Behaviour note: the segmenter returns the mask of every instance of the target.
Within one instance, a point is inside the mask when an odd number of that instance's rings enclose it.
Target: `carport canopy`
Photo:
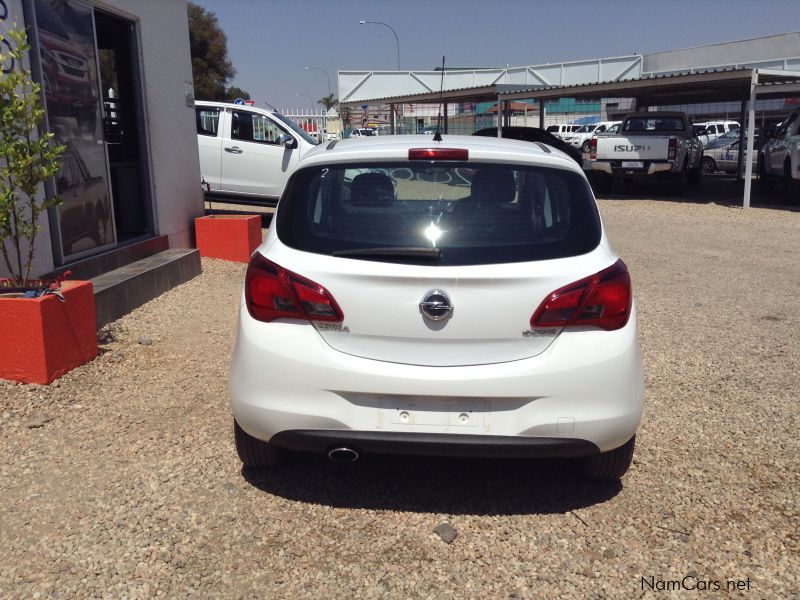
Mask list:
[[[502,103],[522,99],[540,101],[540,126],[544,121],[543,102],[564,98],[635,98],[638,112],[652,106],[736,101],[742,103],[742,117],[747,122],[746,131],[747,156],[753,156],[755,121],[755,103],[757,99],[777,98],[800,94],[800,72],[780,69],[762,69],[742,66],[733,68],[698,70],[665,74],[658,74],[632,79],[583,84],[552,86],[521,86],[502,84],[392,97],[376,98],[370,101],[393,105],[404,103],[439,103],[496,101],[501,108]],[[739,152],[740,165],[745,162],[743,207],[749,207],[752,177],[752,160],[743,161],[744,154]],[[498,135],[501,135],[502,124],[498,123]]]

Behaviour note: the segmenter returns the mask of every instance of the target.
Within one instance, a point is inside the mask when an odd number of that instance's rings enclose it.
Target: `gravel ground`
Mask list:
[[[647,404],[634,463],[621,484],[584,483],[560,463],[366,458],[353,465],[332,464],[318,457],[303,457],[282,471],[269,474],[243,472],[234,450],[226,388],[227,369],[244,266],[205,259],[201,276],[145,305],[102,331],[101,357],[48,387],[0,384],[0,597],[95,596],[139,598],[152,596],[434,598],[626,597],[653,594],[641,578],[664,590],[669,580],[737,582],[750,588],[735,595],[759,598],[797,597],[800,590],[798,519],[800,340],[796,305],[800,274],[800,212],[757,209],[747,212],[714,204],[609,199],[599,202],[611,238],[631,269],[638,301],[647,383]]]

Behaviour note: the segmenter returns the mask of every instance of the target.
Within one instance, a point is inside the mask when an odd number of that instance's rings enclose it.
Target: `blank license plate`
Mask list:
[[[623,169],[624,168],[643,168],[643,162],[641,161],[622,161],[621,165]]]

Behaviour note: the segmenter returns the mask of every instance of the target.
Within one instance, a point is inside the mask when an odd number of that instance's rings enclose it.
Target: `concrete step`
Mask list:
[[[169,249],[130,263],[93,278],[97,325],[98,329],[104,325],[119,318],[163,293],[199,275],[201,271],[200,255],[197,249]]]
[[[62,274],[68,270],[73,272],[69,279],[87,280],[168,249],[169,243],[167,236],[154,236],[145,239],[121,244],[117,247],[93,256],[75,261],[58,268],[48,276],[42,278],[49,279]]]

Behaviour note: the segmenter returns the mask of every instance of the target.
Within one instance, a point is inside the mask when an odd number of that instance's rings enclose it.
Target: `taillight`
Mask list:
[[[585,325],[596,326],[606,330],[620,329],[627,324],[631,312],[632,298],[631,282],[626,266],[622,260],[618,260],[614,265],[600,272],[563,287],[550,294],[536,310],[531,319],[531,328],[540,328],[565,327],[575,325]]]
[[[590,159],[595,160],[597,156],[597,138],[592,138],[591,141]]]
[[[672,136],[669,140],[668,150],[668,154],[667,156],[668,160],[676,160],[677,146],[678,139]]]
[[[251,260],[247,270],[245,282],[245,297],[248,311],[254,319],[267,322],[282,318],[289,318],[339,322],[343,321],[343,313],[330,293],[323,286],[283,268],[256,253]]]
[[[408,160],[453,160],[468,161],[468,150],[455,148],[414,148],[409,149]]]

